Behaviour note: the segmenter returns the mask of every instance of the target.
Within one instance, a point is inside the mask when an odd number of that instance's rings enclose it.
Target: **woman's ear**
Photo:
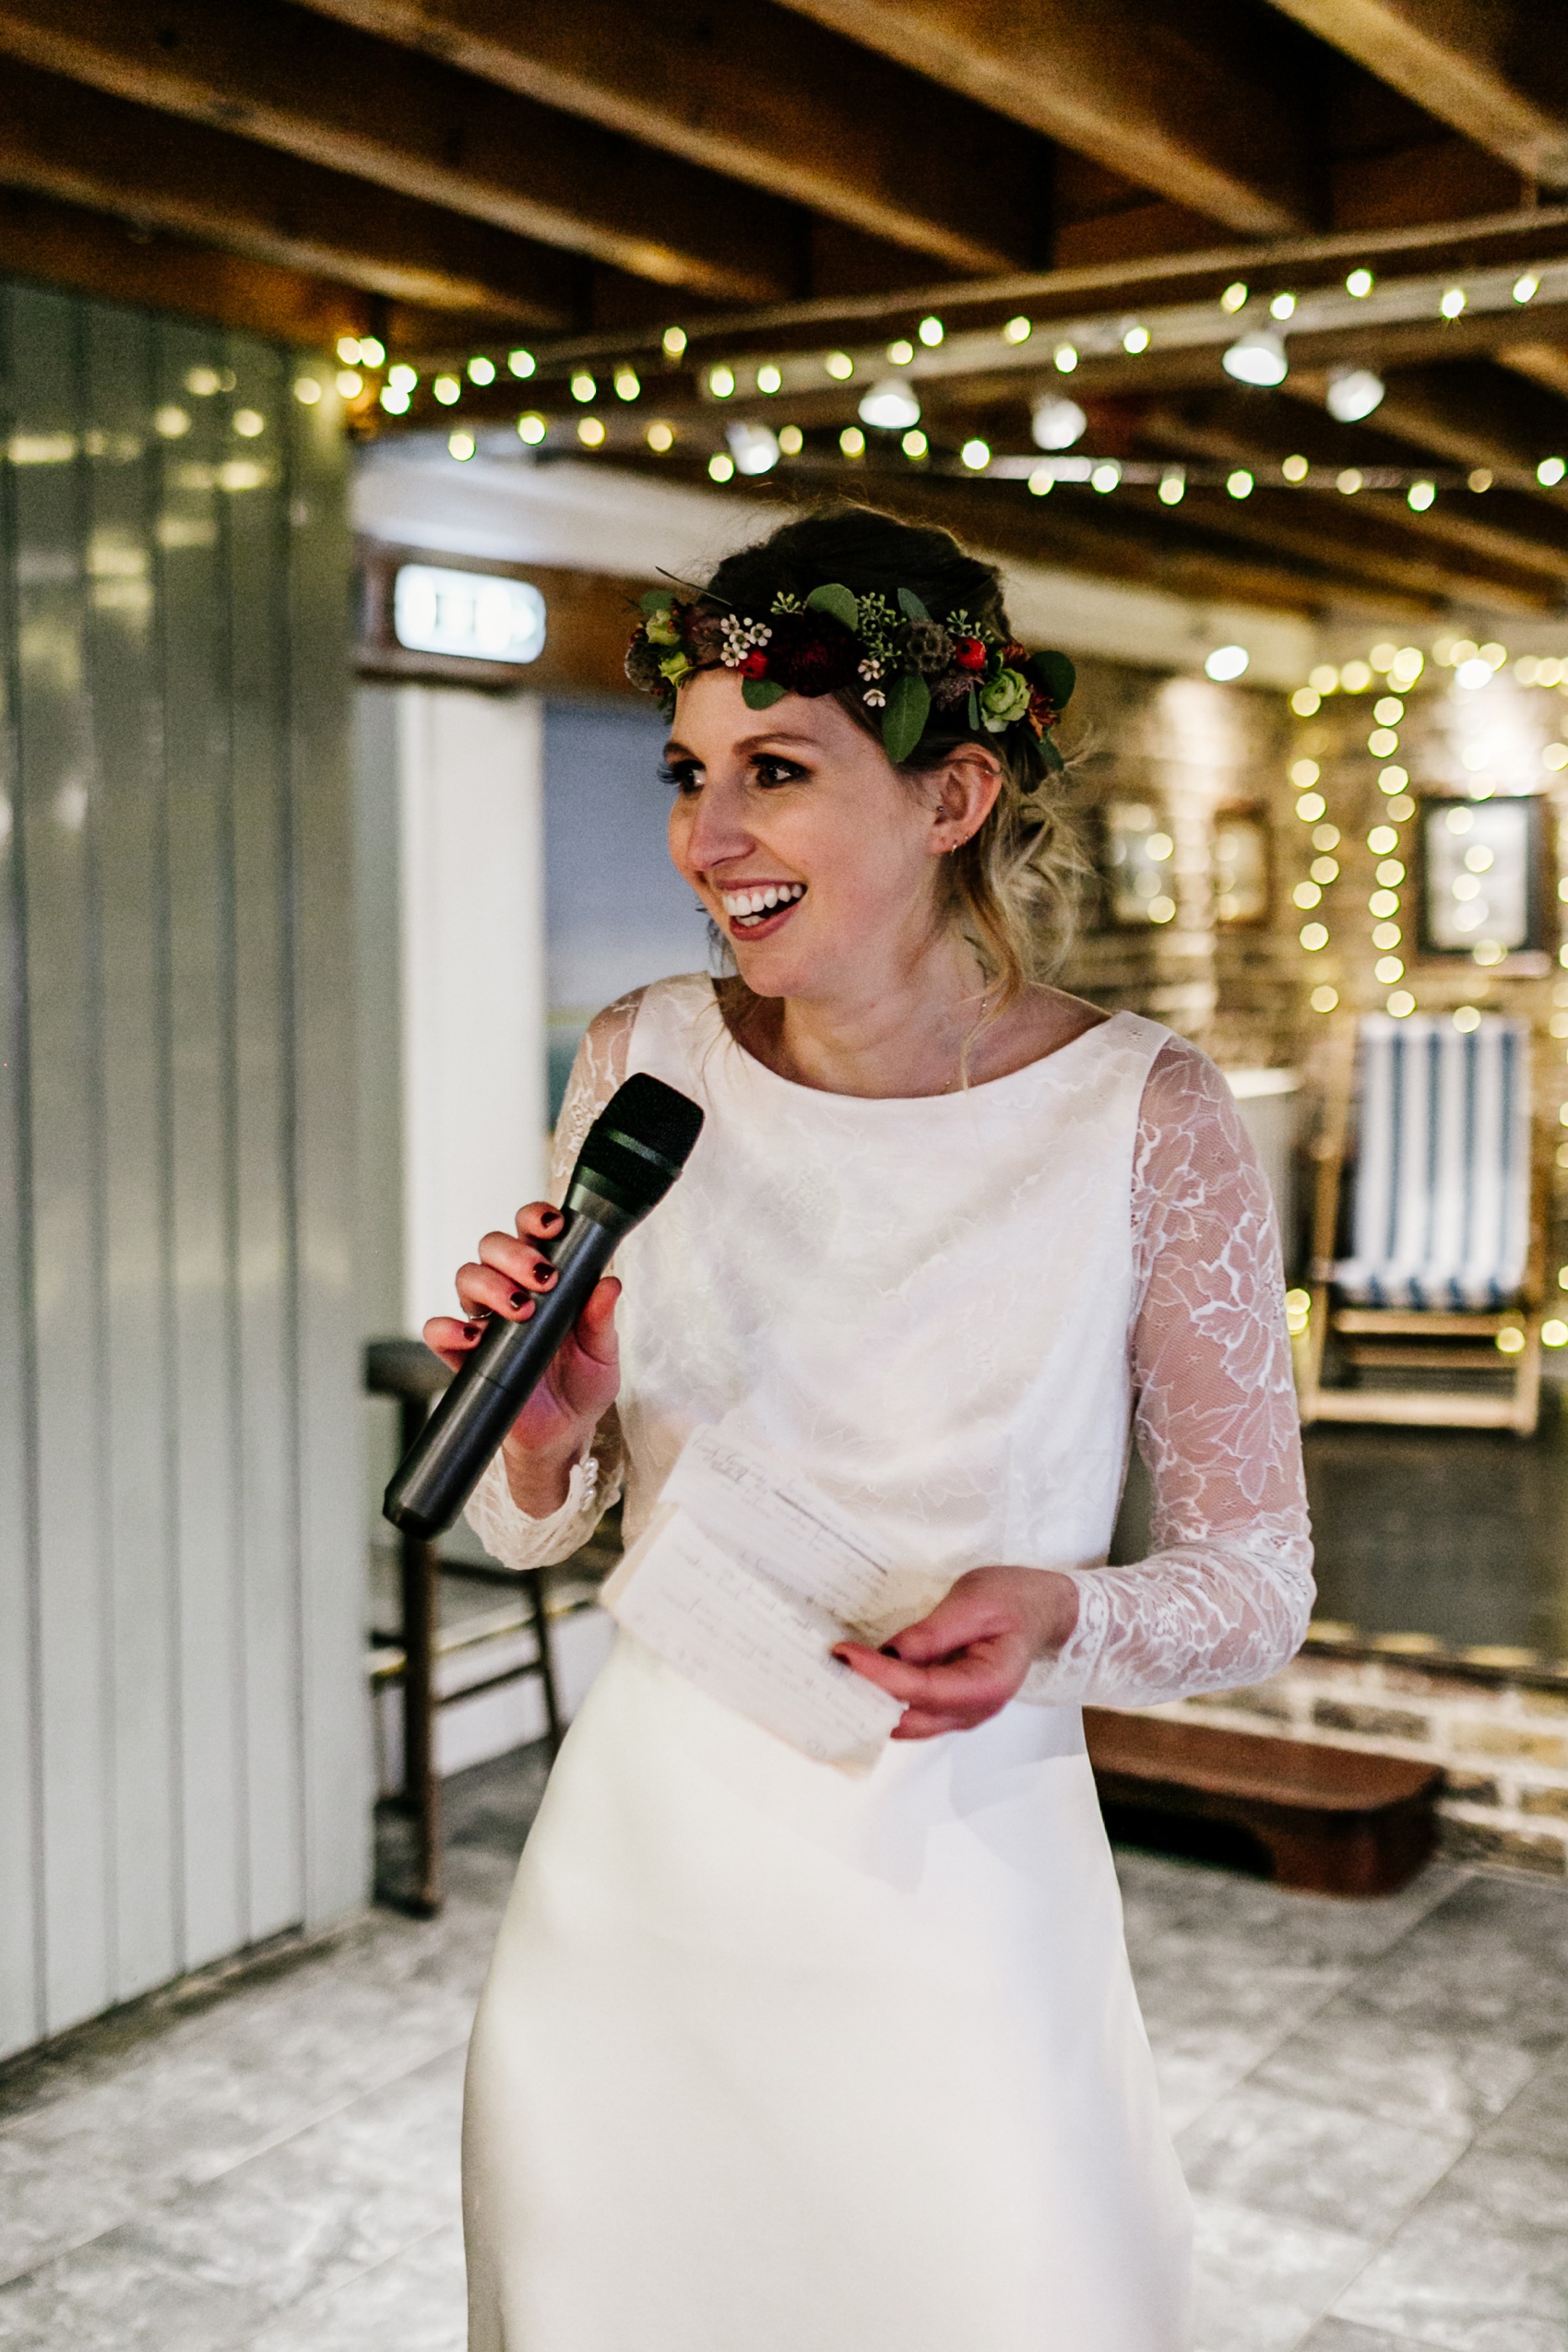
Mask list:
[[[1002,786],[1001,767],[996,754],[979,743],[965,743],[957,746],[942,766],[931,772],[929,780],[933,790],[932,841],[932,854],[943,854],[957,849],[978,832],[993,807]]]

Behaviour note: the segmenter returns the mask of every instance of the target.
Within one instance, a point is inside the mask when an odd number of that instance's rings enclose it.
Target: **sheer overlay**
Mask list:
[[[1153,1552],[1134,1565],[1071,1570],[1081,1594],[1078,1625],[1060,1654],[1032,1669],[1022,1695],[1038,1703],[1143,1705],[1262,1681],[1293,1656],[1305,1633],[1313,1593],[1297,1409],[1284,1322],[1279,1244],[1270,1196],[1223,1076],[1195,1047],[1173,1036],[1158,1050],[1145,1085],[1133,1170],[1132,1215],[1135,1281],[1128,1346],[1136,1441],[1154,1487]],[[517,1569],[561,1561],[581,1545],[621,1491],[624,1462],[614,1412],[605,1417],[556,1514],[532,1520],[514,1503],[498,1456],[469,1503],[470,1522],[492,1554]],[[559,1203],[588,1124],[624,1076],[640,990],[598,1015],[580,1049],[556,1131],[551,1194]]]

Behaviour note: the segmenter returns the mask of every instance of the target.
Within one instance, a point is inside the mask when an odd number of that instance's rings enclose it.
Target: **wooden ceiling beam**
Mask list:
[[[1551,393],[1520,380],[1511,382],[1482,363],[1463,366],[1399,368],[1384,374],[1384,398],[1376,413],[1379,427],[1451,464],[1531,475],[1544,456],[1568,453],[1568,410]],[[1541,499],[1557,514],[1564,513],[1564,495],[1560,490],[1526,493]]]
[[[1278,474],[1283,460],[1297,453],[1322,469],[1409,465],[1410,450],[1372,421],[1366,426],[1344,427],[1305,402],[1292,402],[1289,412],[1228,394],[1216,401],[1148,410],[1136,422],[1136,444],[1164,455],[1195,457],[1244,466],[1266,481]],[[1510,572],[1535,573],[1560,585],[1568,581],[1568,514],[1507,489],[1443,495],[1424,510],[1412,509],[1394,493],[1354,493],[1355,505],[1336,505],[1324,489],[1292,493],[1303,514],[1326,517],[1330,529],[1363,514],[1408,537],[1460,551],[1455,575],[1468,575],[1470,557]]]
[[[150,122],[145,109],[14,63],[0,80],[0,184],[24,188],[145,227],[155,227],[277,266],[356,286],[395,301],[498,316],[549,330],[572,320],[574,263],[552,249],[529,244],[484,223],[446,212],[195,123]]]
[[[789,0],[801,14],[1096,160],[1171,202],[1247,235],[1269,236],[1320,225],[1326,216],[1324,181],[1314,161],[1308,113],[1288,74],[1248,68],[1227,32],[1228,15],[1195,9],[1174,0]]]
[[[767,0],[664,0],[657,9],[625,6],[624,0],[574,0],[570,9],[517,7],[515,0],[305,0],[317,12],[751,186],[761,188],[968,273],[1016,269],[1039,259],[1051,150],[1031,133]]]
[[[1413,594],[1437,603],[1455,601],[1500,612],[1538,613],[1554,609],[1559,600],[1556,584],[1520,570],[1509,572],[1495,564],[1467,566],[1440,563],[1391,522],[1365,514],[1353,518],[1325,516],[1319,506],[1307,513],[1294,493],[1259,488],[1244,500],[1233,500],[1224,491],[1189,488],[1183,505],[1216,533],[1322,565],[1336,576],[1395,600]],[[1116,494],[1152,505],[1155,493],[1123,491]]]
[[[0,0],[0,53],[143,106],[217,125],[315,163],[673,287],[755,303],[795,291],[799,217],[790,206],[423,58],[418,58],[282,1],[261,11],[241,0]]]
[[[1474,142],[1507,161],[1528,182],[1550,188],[1568,186],[1568,56],[1553,10],[1536,0],[1273,0],[1277,8]]]
[[[369,333],[374,325],[372,299],[361,289],[232,254],[204,248],[22,190],[0,187],[0,247],[7,274],[148,308],[199,318],[314,350],[330,350],[339,336]]]

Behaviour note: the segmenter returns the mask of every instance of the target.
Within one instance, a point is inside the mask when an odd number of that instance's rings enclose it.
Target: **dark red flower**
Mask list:
[[[805,696],[820,696],[849,684],[855,679],[860,654],[857,638],[830,615],[811,612],[776,615],[771,622],[771,636],[766,651],[766,674],[784,688]]]
[[[768,668],[767,655],[760,648],[753,648],[743,658],[739,665],[741,674],[745,677],[759,678],[766,675]]]
[[[1027,722],[1037,739],[1059,721],[1060,714],[1056,707],[1039,686],[1032,686],[1026,714]]]
[[[978,672],[985,667],[987,657],[985,645],[978,638],[967,637],[956,640],[954,658],[959,668],[969,672]]]

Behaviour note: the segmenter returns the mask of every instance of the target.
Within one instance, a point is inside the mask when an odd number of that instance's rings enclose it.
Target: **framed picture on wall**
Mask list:
[[[1425,955],[1471,955],[1482,948],[1508,954],[1542,946],[1547,934],[1544,811],[1538,796],[1510,797],[1477,802],[1449,798],[1422,800],[1420,821],[1420,944]]]
[[[1215,921],[1221,928],[1235,928],[1265,924],[1271,912],[1272,887],[1271,833],[1266,811],[1257,803],[1223,806],[1215,814],[1212,852]]]
[[[1102,873],[1107,910],[1111,921],[1117,925],[1161,924],[1171,921],[1176,911],[1173,872],[1174,840],[1159,813],[1148,802],[1111,802],[1102,809]]]

